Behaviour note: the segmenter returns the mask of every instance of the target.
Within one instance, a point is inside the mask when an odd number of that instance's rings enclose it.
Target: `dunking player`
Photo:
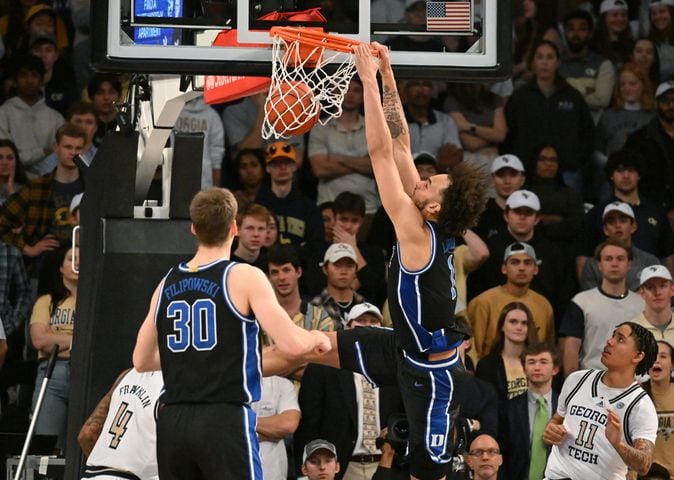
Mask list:
[[[552,446],[545,473],[547,480],[596,478],[617,480],[626,478],[628,467],[643,476],[647,473],[651,465],[658,425],[657,413],[651,399],[635,380],[635,375],[645,375],[656,360],[658,349],[654,335],[645,328],[633,322],[626,322],[617,326],[602,352],[601,361],[607,370],[583,370],[572,373],[566,380],[559,397],[557,411],[547,425],[543,435],[544,442]]]
[[[162,370],[165,386],[157,421],[157,455],[159,476],[164,480],[216,479],[231,478],[263,479],[255,423],[255,415],[248,404],[261,398],[259,322],[283,353],[292,357],[312,352],[321,354],[331,349],[330,340],[321,332],[309,332],[296,326],[276,300],[271,286],[261,270],[229,260],[232,240],[236,233],[236,201],[229,191],[219,188],[211,188],[197,193],[190,205],[192,231],[198,242],[197,252],[192,259],[171,269],[154,292],[148,314],[139,332],[133,356],[134,367],[139,371]]]
[[[118,480],[134,478],[145,480],[158,480],[155,444],[156,444],[155,421],[158,400],[164,384],[161,372],[157,371],[140,373],[131,368],[122,373],[108,393],[103,397],[83,426],[78,436],[78,441],[84,453],[88,456],[83,479],[94,478],[98,480]]]

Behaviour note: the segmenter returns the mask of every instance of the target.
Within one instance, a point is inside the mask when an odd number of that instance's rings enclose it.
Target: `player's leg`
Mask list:
[[[202,476],[197,465],[194,461],[188,435],[193,413],[189,409],[196,410],[202,406],[186,405],[165,405],[159,409],[157,417],[157,460],[159,477],[163,480],[201,480]]]
[[[358,327],[337,332],[337,344],[339,355],[339,368],[362,374],[373,384],[379,386],[397,384],[396,368],[397,358],[394,333],[392,329],[379,327]]]

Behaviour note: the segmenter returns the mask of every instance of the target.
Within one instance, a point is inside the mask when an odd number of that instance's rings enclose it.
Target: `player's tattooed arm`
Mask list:
[[[622,459],[629,468],[635,471],[640,475],[645,476],[649,470],[653,461],[654,445],[652,441],[640,438],[635,440],[633,448],[623,443],[620,444],[616,449]]]
[[[391,133],[391,137],[394,139],[398,138],[400,135],[406,133],[406,122],[404,119],[404,114],[397,90],[385,84],[383,86],[383,108],[387,124]]]

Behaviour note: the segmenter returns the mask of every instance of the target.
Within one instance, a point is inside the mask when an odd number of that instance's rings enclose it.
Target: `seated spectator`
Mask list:
[[[13,194],[22,188],[28,181],[20,159],[18,150],[15,144],[10,139],[2,139],[0,142],[0,205],[4,204],[7,199]]]
[[[248,204],[254,201],[265,178],[265,156],[264,152],[258,149],[244,149],[237,152],[234,163],[240,188],[233,191],[240,210]]]
[[[94,144],[98,147],[108,131],[116,131],[118,124],[117,118],[118,112],[114,104],[120,101],[122,92],[122,85],[118,75],[98,73],[92,76],[87,87],[87,93],[95,108],[97,119],[97,130],[94,136]]]
[[[325,233],[325,240],[328,244],[332,242],[334,226],[335,222],[335,217],[333,207],[333,202],[324,202],[317,206],[320,210],[323,221]]]
[[[452,86],[451,93],[445,101],[444,108],[457,125],[463,153],[463,161],[483,171],[485,187],[491,188],[491,183],[489,175],[493,161],[498,155],[498,146],[504,141],[507,130],[504,111],[504,102],[501,97],[491,92],[484,83],[459,83]]]
[[[350,83],[342,105],[342,114],[324,125],[316,125],[309,134],[308,147],[308,156],[313,173],[319,180],[317,188],[317,204],[332,201],[342,192],[349,191],[361,195],[365,201],[367,215],[373,215],[381,204],[374,181],[365,136],[364,118],[361,112],[363,105],[363,86],[355,76]]]
[[[647,38],[638,38],[635,43],[629,61],[634,63],[645,72],[648,79],[653,87],[660,84],[660,76],[659,57],[654,42]]]
[[[279,243],[278,238],[278,221],[276,217],[271,213],[270,213],[267,219],[267,228],[263,244],[264,247],[268,248],[274,245]]]
[[[644,196],[643,179],[648,173],[643,173],[649,168],[638,153],[627,148],[611,155],[606,165],[606,174],[613,187],[613,197],[606,203],[618,201],[629,204],[633,212],[637,227],[632,238],[634,246],[654,255],[673,272],[674,270],[674,236],[665,212],[648,197]],[[603,225],[603,214],[606,204],[599,204],[589,211],[585,218],[585,230],[583,237],[586,243],[581,255],[588,257],[592,255],[595,247],[604,238]],[[577,264],[581,272],[583,259]]]
[[[595,122],[603,110],[609,105],[615,81],[615,69],[609,60],[589,48],[594,24],[591,14],[584,10],[575,10],[566,15],[564,19],[564,33],[568,49],[562,56],[559,71],[566,81],[580,92],[591,110]]]
[[[536,326],[534,332],[537,336],[539,341],[554,341],[554,324],[552,307],[545,297],[530,289],[533,278],[538,272],[538,261],[535,250],[529,245],[525,243],[513,243],[506,249],[503,257],[501,271],[506,279],[505,284],[487,290],[473,299],[468,305],[468,317],[472,324],[474,335],[474,359],[481,359],[490,353],[496,343],[499,331],[498,324],[505,306],[513,302],[525,304],[532,313],[532,319]]]
[[[90,166],[93,159],[97,152],[97,148],[93,142],[94,136],[97,130],[97,125],[96,112],[94,107],[91,103],[85,102],[75,102],[68,111],[66,118],[68,123],[78,126],[85,134],[85,142],[79,154],[79,156],[86,166]],[[51,173],[58,164],[58,156],[56,152],[51,152],[39,165],[36,170],[39,175],[45,175]]]
[[[674,346],[666,341],[658,340],[658,354],[655,362],[648,372],[649,378],[642,386],[652,399],[658,414],[658,423],[659,427],[653,457],[654,462],[653,467],[657,465],[669,473],[665,477],[651,475],[651,471],[645,478],[661,478],[668,479],[674,476],[674,458],[671,454],[674,440],[674,386],[672,378],[674,371]]]
[[[649,123],[654,116],[655,106],[654,92],[645,71],[634,63],[629,62],[621,67],[618,77],[618,84],[614,92],[612,106],[604,111],[599,119],[592,164],[593,168],[593,183],[595,187],[596,199],[602,202],[607,202],[611,195],[611,187],[605,176],[605,166],[609,155],[623,148],[627,138],[630,134]]]
[[[293,177],[297,167],[297,153],[292,144],[284,141],[279,141],[269,145],[266,158],[266,170],[270,177],[270,185],[261,186],[255,201],[269,209],[276,217],[278,221],[278,231],[280,243],[289,243],[299,247],[303,245],[314,251],[319,251],[324,240],[323,225],[320,213],[314,202],[299,191],[293,182]]]
[[[543,145],[535,149],[534,154],[527,168],[529,174],[526,184],[527,188],[538,196],[541,204],[541,209],[539,213],[540,222],[537,226],[538,230],[556,245],[564,257],[564,262],[570,264],[574,261],[575,247],[582,230],[584,215],[583,200],[579,193],[564,184],[559,171],[559,161],[556,147],[552,145]]]
[[[491,175],[492,188],[495,193],[494,197],[487,200],[485,210],[481,216],[474,231],[485,241],[492,236],[507,229],[507,225],[504,216],[507,198],[515,191],[520,190],[523,186],[525,182],[525,169],[520,159],[514,155],[506,154],[495,158],[490,169]]]
[[[636,131],[628,137],[625,148],[638,153],[643,156],[643,168],[641,172],[640,187],[642,191],[647,192],[656,203],[667,212],[670,218],[674,217],[674,173],[669,146],[674,136],[674,81],[668,81],[659,85],[656,91],[657,115],[650,123]]]
[[[395,35],[390,38],[387,43],[392,51],[433,51],[438,52],[443,51],[443,42],[439,39],[433,36],[423,35]],[[405,0],[404,4],[405,8],[404,14],[403,23],[413,25],[426,25],[426,0]]]
[[[340,470],[340,464],[337,458],[337,452],[335,446],[331,443],[321,439],[317,439],[306,444],[303,451],[301,469],[302,474],[309,480],[334,480],[336,475]]]
[[[533,80],[516,90],[507,102],[505,109],[508,128],[508,133],[500,151],[504,153],[511,153],[521,158],[531,158],[535,147],[543,142],[558,145],[559,167],[566,185],[581,193],[583,182],[582,170],[587,165],[592,150],[594,125],[589,108],[581,94],[567,82],[558,72],[560,61],[559,49],[555,44],[548,41],[541,41],[534,50],[532,66],[535,76]]]
[[[671,273],[662,265],[653,265],[643,269],[640,276],[640,282],[639,293],[646,304],[642,313],[631,320],[642,326],[651,332],[657,340],[664,340],[674,346],[674,313],[672,309],[672,298],[674,298],[674,286]]]
[[[47,155],[53,151],[53,143],[57,129],[64,123],[64,118],[55,110],[47,106],[43,97],[42,90],[44,82],[44,65],[40,59],[31,55],[22,58],[17,61],[12,76],[16,84],[17,95],[9,99],[0,106],[0,139],[11,139],[17,147],[26,172],[30,178],[34,178],[38,175],[37,168]]]
[[[65,22],[51,6],[45,3],[39,2],[36,3],[26,11],[25,20],[27,38],[28,42],[31,36],[40,33],[48,33],[55,36],[57,49],[65,54],[70,45]]]
[[[225,151],[224,128],[220,116],[212,106],[206,104],[202,96],[186,102],[176,121],[174,128],[174,132],[204,133],[201,169],[201,189],[221,185],[221,167]]]
[[[599,11],[600,17],[593,37],[592,48],[598,53],[611,61],[617,70],[628,61],[634,42],[634,38],[630,29],[628,17],[628,6],[626,0],[602,0]]]
[[[641,285],[639,277],[645,267],[659,263],[657,257],[634,246],[632,239],[635,232],[638,228],[632,208],[624,202],[612,202],[605,207],[603,216],[604,232],[607,238],[624,244],[631,249],[632,259],[627,275],[627,287],[633,291],[637,291]],[[589,257],[584,265],[580,278],[580,287],[581,291],[598,287],[602,281],[602,277],[597,260]]]
[[[30,324],[30,337],[32,344],[38,351],[38,370],[33,399],[34,409],[47,367],[47,359],[54,345],[59,345],[59,354],[46,392],[35,428],[35,433],[42,435],[58,435],[57,447],[61,452],[65,452],[68,405],[70,385],[70,357],[75,316],[78,280],[78,274],[73,271],[72,262],[75,255],[75,268],[79,268],[79,254],[67,246],[62,246],[51,255],[44,267],[44,282],[41,282],[39,296],[34,306]]]
[[[62,56],[56,44],[56,37],[52,34],[40,32],[31,36],[30,41],[30,53],[40,58],[45,66],[44,89],[44,95],[46,104],[63,115],[65,115],[72,104],[78,99],[79,93],[76,87],[75,78],[70,64],[66,57]]]
[[[511,479],[543,478],[546,463],[550,450],[543,442],[543,432],[547,423],[556,411],[559,393],[553,389],[553,379],[560,369],[556,348],[544,343],[539,343],[525,347],[521,357],[528,384],[528,391],[508,400],[502,411],[500,422],[499,443],[503,446],[502,453],[504,460],[503,470],[504,478]]]
[[[511,302],[502,309],[496,327],[497,335],[489,354],[480,359],[476,371],[476,376],[488,382],[493,385],[497,393],[499,404],[503,404],[508,400],[527,391],[527,381],[521,357],[525,347],[538,342],[537,328],[530,311],[524,303],[516,302]]]
[[[632,259],[631,250],[621,242],[613,240],[606,240],[598,246],[595,255],[602,277],[601,285],[593,289],[584,291],[575,295],[566,310],[560,326],[560,334],[562,338],[563,363],[565,377],[580,369],[602,369],[601,355],[607,341],[612,335],[616,325],[630,320],[639,314],[644,308],[644,302],[638,295],[626,287],[626,276]]]
[[[503,458],[498,443],[491,435],[483,434],[474,439],[471,444],[468,452],[467,461],[472,471],[472,478],[479,480],[497,480],[499,469],[503,463]]]
[[[458,129],[454,120],[448,115],[433,108],[432,104],[433,82],[426,80],[415,79],[405,81],[400,92],[406,119],[409,128],[410,146],[412,152],[426,152],[435,156],[438,160],[438,170],[443,171],[459,163],[463,157]]]
[[[75,225],[81,225],[80,208],[81,201],[83,197],[83,193],[79,193],[72,198],[70,205],[70,211],[74,226]]]
[[[258,204],[252,203],[245,208],[237,213],[238,242],[231,255],[231,260],[252,265],[265,272],[267,271],[266,249],[263,246],[263,241],[267,231],[267,224],[270,213],[266,208]]]
[[[649,37],[653,42],[657,49],[660,66],[660,78],[664,80],[672,80],[674,75],[674,5],[668,1],[651,1],[649,7]]]

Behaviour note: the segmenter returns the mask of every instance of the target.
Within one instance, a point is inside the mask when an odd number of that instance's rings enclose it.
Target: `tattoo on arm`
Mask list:
[[[391,133],[392,138],[396,138],[405,133],[404,129],[404,125],[402,117],[402,109],[397,92],[387,86],[383,86],[383,109],[388,127]]]
[[[628,467],[642,475],[646,475],[653,461],[654,444],[646,439],[639,438],[634,441],[634,448],[626,445],[618,450],[620,456]]]

